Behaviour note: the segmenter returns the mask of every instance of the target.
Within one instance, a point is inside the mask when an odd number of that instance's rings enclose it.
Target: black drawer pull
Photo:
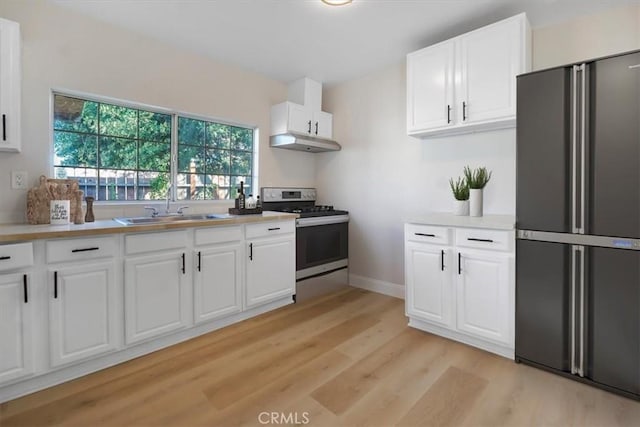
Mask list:
[[[466,239],[469,241],[485,242],[488,243],[492,243],[495,242],[491,239],[472,238],[471,238]]]
[[[186,274],[186,259],[185,261],[186,256],[184,252],[181,256],[182,262],[182,271],[183,275]]]
[[[11,258],[11,256],[2,256],[1,255],[0,260],[10,260]]]
[[[250,252],[249,255],[249,259],[252,260],[253,260],[253,243],[250,243],[249,248]]]
[[[413,233],[417,236],[432,237],[436,237],[435,234],[419,233]]]
[[[201,252],[198,252],[198,263],[197,268],[200,273],[201,270]]]
[[[58,273],[56,270],[54,273],[54,298],[57,299],[58,297]]]
[[[28,289],[27,280],[27,276],[25,273],[23,276],[23,280],[24,298],[24,303],[28,303]]]
[[[445,251],[443,250],[441,250],[441,271],[444,271],[445,267],[444,262],[445,255]]]
[[[6,114],[3,114],[2,117],[2,137],[3,141],[5,141],[7,140],[6,133]]]
[[[82,252],[95,251],[101,249],[98,247],[92,247],[88,248],[74,249],[70,252],[75,253]]]
[[[275,228],[268,228],[268,231],[274,231],[282,229],[279,227],[273,227]]]
[[[458,274],[461,275],[461,254],[459,251],[458,256]]]

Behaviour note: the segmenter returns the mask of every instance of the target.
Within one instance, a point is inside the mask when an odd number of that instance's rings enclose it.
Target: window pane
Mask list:
[[[77,179],[79,183],[79,188],[84,192],[84,196],[89,196],[96,197],[97,189],[97,169],[62,167],[54,167],[54,176],[59,179]]]
[[[171,150],[170,143],[140,142],[139,149],[139,159],[138,170],[145,170],[169,172]]]
[[[157,200],[166,199],[169,187],[169,173],[153,172],[138,172],[138,200]]]
[[[225,175],[230,173],[230,152],[226,150],[208,149],[206,151],[205,168],[207,173],[214,174],[221,174]]]
[[[60,95],[54,95],[54,129],[59,130],[66,130],[78,132],[93,133],[97,133],[97,119],[98,103]]]
[[[185,145],[179,145],[178,154],[178,172],[204,173],[204,148],[200,147]]]
[[[100,137],[99,148],[99,162],[100,168],[123,169],[136,169],[136,141],[131,139],[116,138]]]
[[[100,121],[99,134],[104,135],[117,136],[133,138],[137,137],[137,130],[138,126],[137,119],[138,119],[137,110],[124,107],[107,104],[100,104],[99,110],[100,114]]]
[[[232,152],[231,157],[231,174],[238,175],[249,175],[251,172],[251,168],[252,152]]]
[[[202,200],[214,198],[214,190],[211,184],[211,180],[206,175],[188,174],[179,174],[177,180],[177,198],[180,200]]]
[[[146,111],[139,111],[139,138],[143,140],[161,142],[170,143],[171,139],[171,115],[155,113]]]
[[[244,128],[232,127],[231,130],[231,149],[236,150],[253,151],[253,130]]]
[[[62,131],[57,131],[54,135],[55,164],[62,166],[81,166],[96,167],[97,163],[97,137],[95,136],[78,133],[73,133]]]
[[[135,188],[136,186],[135,171],[111,169],[102,169],[100,172],[98,194],[100,200],[122,201],[125,200],[135,200]]]
[[[180,117],[178,120],[178,138],[180,144],[198,145],[201,146],[205,145],[205,123],[204,121]]]
[[[230,149],[230,136],[229,132],[230,126],[222,124],[209,122],[207,125],[207,146],[224,149]]]

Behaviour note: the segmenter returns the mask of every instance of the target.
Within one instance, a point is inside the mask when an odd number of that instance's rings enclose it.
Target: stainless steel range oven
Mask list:
[[[346,274],[348,266],[348,230],[349,216],[347,211],[337,210],[330,206],[315,204],[316,196],[316,190],[312,188],[286,188],[264,187],[261,191],[262,206],[264,210],[298,213],[301,217],[297,219],[296,232],[296,275],[299,289],[301,281],[340,271],[345,272],[345,278],[337,281],[347,282]]]

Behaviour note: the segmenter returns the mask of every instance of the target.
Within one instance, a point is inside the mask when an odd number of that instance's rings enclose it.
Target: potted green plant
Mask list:
[[[454,204],[454,215],[469,215],[469,188],[467,183],[464,178],[458,177],[455,182],[451,177],[449,181],[451,189],[455,199]]]
[[[486,167],[479,167],[472,170],[469,166],[465,166],[464,170],[464,174],[469,191],[470,216],[479,217],[483,215],[483,190],[484,188],[491,178],[492,172],[487,170]]]

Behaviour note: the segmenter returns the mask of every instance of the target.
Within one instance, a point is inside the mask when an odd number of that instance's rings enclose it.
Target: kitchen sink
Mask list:
[[[125,225],[140,225],[177,222],[186,221],[197,221],[216,220],[220,219],[231,218],[231,215],[223,213],[224,214],[200,214],[178,215],[163,215],[152,217],[124,217],[114,218],[115,221]]]

